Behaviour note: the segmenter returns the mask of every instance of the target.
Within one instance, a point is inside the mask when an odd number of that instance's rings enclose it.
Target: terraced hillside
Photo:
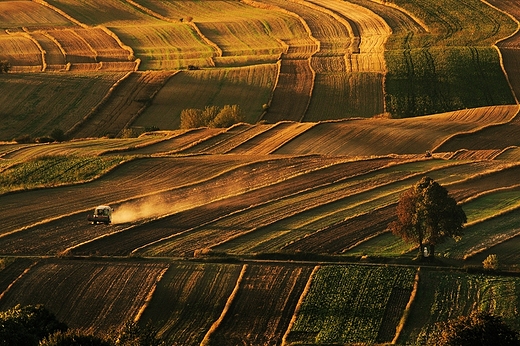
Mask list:
[[[12,69],[0,76],[0,160],[0,312],[19,304],[43,304],[71,327],[103,335],[131,321],[157,328],[157,335],[171,345],[223,345],[423,344],[437,322],[469,314],[476,309],[502,316],[509,325],[520,330],[520,258],[517,250],[520,239],[520,144],[518,126],[518,34],[520,7],[512,0],[373,1],[365,0],[246,0],[238,1],[70,0],[0,1],[0,60],[9,60]],[[404,242],[389,231],[400,195],[426,175],[445,186],[468,216],[463,237],[436,245],[436,257],[417,262],[417,245]],[[239,104],[247,121],[225,128],[179,129],[182,109]],[[90,225],[86,215],[103,203],[115,208],[110,225]],[[24,143],[24,139],[47,136],[57,129],[74,139],[51,143]],[[481,264],[491,254],[499,256],[499,271],[484,271]]]
[[[514,35],[519,27],[513,2],[499,1],[494,5],[475,0],[460,3],[450,0],[429,5],[417,0],[402,3],[398,0],[381,3],[366,0],[332,1],[309,0],[305,1],[250,0],[236,1],[103,1],[42,0],[38,1],[1,1],[3,32],[0,36],[0,59],[9,62],[11,75],[18,74],[16,85],[8,76],[0,75],[2,95],[7,95],[13,90],[29,88],[36,72],[44,82],[54,83],[56,74],[61,78],[80,75],[74,90],[94,89],[99,77],[119,72],[133,77],[111,79],[112,85],[107,97],[94,97],[92,106],[81,105],[82,94],[74,94],[68,89],[49,90],[49,96],[59,104],[67,99],[78,107],[38,107],[39,113],[18,105],[34,104],[31,93],[18,94],[13,106],[0,113],[10,122],[9,131],[0,133],[0,139],[9,140],[24,135],[35,137],[48,136],[52,130],[59,129],[76,138],[123,134],[125,128],[174,130],[180,127],[180,114],[184,109],[237,104],[242,108],[247,123],[289,121],[315,122],[360,117],[411,117],[477,107],[514,104],[516,46]],[[140,70],[146,76],[155,71],[176,76],[167,82],[163,80],[141,95],[131,91],[141,90],[148,82],[129,73]],[[25,128],[17,119],[26,118],[36,124],[42,108],[47,109],[45,118],[62,119],[78,116],[74,122],[58,121]],[[120,98],[119,103],[106,104],[108,99]],[[99,123],[106,124],[101,131]]]

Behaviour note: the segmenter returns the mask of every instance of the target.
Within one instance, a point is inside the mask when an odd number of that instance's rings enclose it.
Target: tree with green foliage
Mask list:
[[[399,236],[408,242],[412,242],[419,245],[419,257],[424,258],[424,246],[429,245],[428,251],[430,256],[434,257],[434,246],[450,237],[454,238],[462,236],[464,224],[468,221],[463,210],[449,194],[447,190],[432,179],[428,177],[424,177],[416,184],[406,191],[401,195],[396,209],[397,215],[397,220],[390,223],[388,227],[395,235]]]
[[[245,118],[239,106],[237,105],[226,105],[222,108],[215,106],[206,106],[204,110],[198,109],[186,109],[181,112],[181,119],[180,129],[186,129],[202,127],[224,128],[243,121]]]
[[[461,316],[458,318],[436,324],[434,331],[428,339],[427,345],[432,346],[493,346],[497,345],[504,346],[520,346],[520,342],[519,333],[508,326],[501,318],[486,312],[474,312],[467,316]]]
[[[56,332],[68,330],[66,324],[59,322],[53,314],[41,305],[34,306],[30,305],[22,307],[18,305],[8,310],[0,313],[0,346],[25,346],[38,345],[40,340]]]

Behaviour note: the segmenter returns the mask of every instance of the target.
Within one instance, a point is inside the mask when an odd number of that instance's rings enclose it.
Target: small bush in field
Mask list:
[[[483,268],[487,270],[498,270],[499,267],[499,263],[498,258],[496,254],[490,254],[483,262]]]
[[[238,105],[226,105],[222,108],[215,106],[206,106],[205,110],[197,109],[186,109],[181,112],[181,122],[180,129],[186,129],[202,127],[225,128],[237,123],[244,121],[244,116]]]

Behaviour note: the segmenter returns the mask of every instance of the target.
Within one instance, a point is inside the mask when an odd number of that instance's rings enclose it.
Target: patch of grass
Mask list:
[[[16,164],[0,172],[0,194],[18,190],[30,189],[40,187],[48,187],[66,184],[81,182],[90,180],[102,174],[122,161],[122,157],[115,156],[105,157],[95,157],[63,156],[43,156]]]

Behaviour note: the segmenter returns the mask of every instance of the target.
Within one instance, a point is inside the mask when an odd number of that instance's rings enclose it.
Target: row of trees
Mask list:
[[[202,127],[225,128],[244,121],[245,117],[238,105],[226,105],[222,108],[215,106],[206,106],[204,110],[198,109],[186,109],[181,112],[180,123],[180,129],[186,129]]]

